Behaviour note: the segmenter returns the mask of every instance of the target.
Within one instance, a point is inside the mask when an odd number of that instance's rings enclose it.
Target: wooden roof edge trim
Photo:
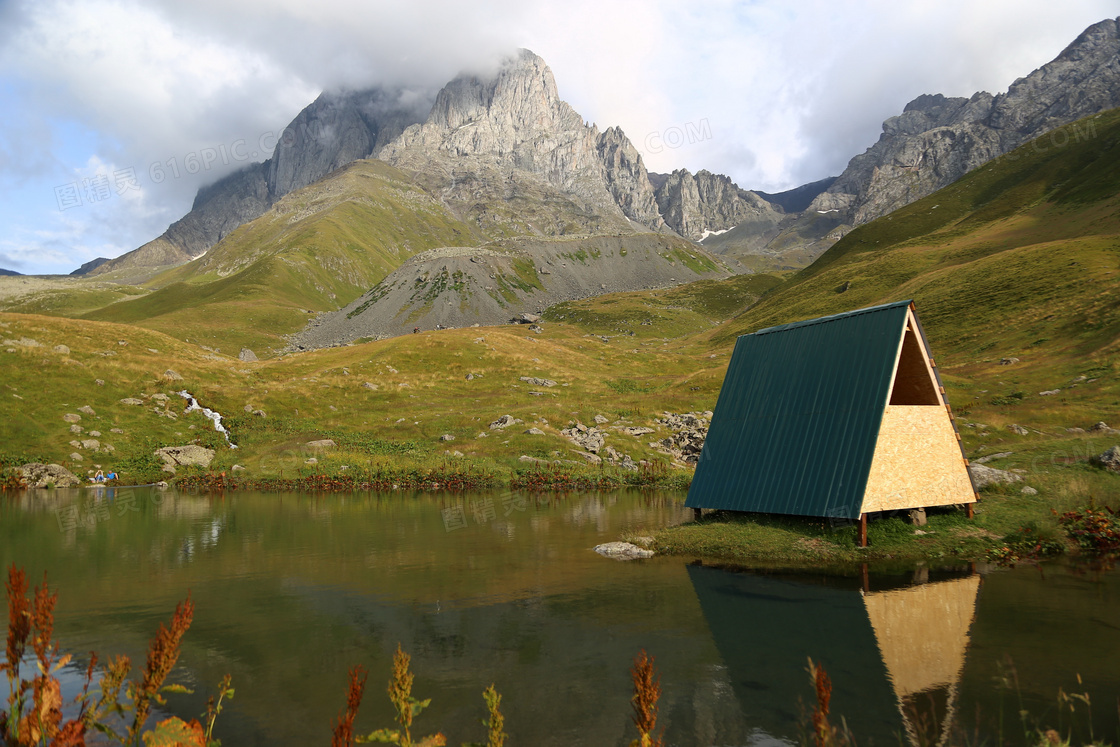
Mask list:
[[[941,405],[949,411],[949,403],[929,346],[928,341],[925,337],[918,319],[913,301],[911,302],[907,314],[906,329],[913,328],[916,337],[921,347],[926,370]],[[904,339],[906,330],[904,328]]]
[[[968,460],[963,441],[960,436],[955,418],[950,417],[950,423],[952,428],[965,465],[965,469],[976,500],[979,500],[979,493],[974,479],[971,472],[968,468]],[[932,358],[932,353],[923,327],[912,301],[910,313],[913,317],[919,339],[925,351],[927,358]],[[947,394],[940,394],[944,387],[938,368],[934,367],[932,369],[939,393],[948,408],[949,405]]]
[[[768,327],[740,337],[744,337],[752,335],[760,335],[817,325],[865,314],[873,313],[903,306],[913,307],[913,300],[906,300],[843,312],[837,314]]]

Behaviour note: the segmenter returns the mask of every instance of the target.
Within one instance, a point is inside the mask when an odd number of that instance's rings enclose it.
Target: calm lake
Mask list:
[[[690,519],[681,494],[629,493],[538,498],[516,493],[469,495],[190,495],[136,488],[0,495],[0,562],[24,566],[35,583],[46,573],[59,595],[55,632],[63,647],[85,663],[92,649],[104,657],[124,652],[142,666],[148,640],[190,591],[197,609],[172,681],[193,687],[195,695],[170,695],[169,711],[193,719],[224,674],[231,673],[237,693],[215,730],[225,745],[328,745],[332,720],[345,705],[347,668],[358,663],[372,671],[357,726],[363,733],[392,723],[386,687],[396,643],[413,655],[414,696],[433,700],[415,724],[414,735],[442,730],[451,744],[484,740],[482,690],[493,681],[502,694],[510,745],[627,745],[631,739],[629,666],[640,648],[655,655],[663,686],[660,714],[667,745],[752,745],[797,743],[800,700],[812,701],[806,657],[824,662],[833,682],[832,718],[845,717],[861,745],[935,742],[950,729],[962,729],[973,744],[998,742],[1001,709],[1005,741],[1022,744],[1021,707],[1051,726],[1059,725],[1059,693],[1090,693],[1095,736],[1115,745],[1120,739],[1120,573],[1051,566],[972,570],[968,567],[849,577],[820,574],[737,572],[669,557],[622,563],[597,556],[590,548],[630,530],[652,529]],[[1082,703],[1073,718],[1078,741],[1089,739],[1090,717]]]

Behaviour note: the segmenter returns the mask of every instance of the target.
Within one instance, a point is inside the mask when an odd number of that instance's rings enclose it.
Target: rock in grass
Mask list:
[[[208,467],[215,455],[215,450],[195,445],[183,445],[185,446],[167,447],[159,449],[153,454],[164,463],[164,467],[193,466]]]
[[[444,434],[439,437],[440,442],[449,442],[455,440],[455,436],[451,434]]]
[[[71,487],[81,485],[81,479],[65,468],[57,464],[30,463],[17,467],[17,472],[28,488]]]
[[[90,406],[86,405],[78,408],[78,412],[91,416],[95,416],[96,413]]]
[[[309,449],[318,450],[334,448],[338,445],[331,439],[322,439],[308,442],[304,445]]]
[[[64,422],[71,423],[76,423],[81,421],[81,416],[75,413],[69,413],[62,415]]]
[[[1022,478],[1020,475],[1010,472],[993,468],[978,464],[970,464],[968,468],[973,480],[976,489],[979,490],[991,484],[1020,482]]]
[[[162,378],[166,381],[179,381],[183,380],[183,377],[172,369],[168,369],[163,373]]]
[[[137,398],[127,397],[129,398],[124,398],[118,401],[122,404],[134,406],[138,406],[143,405],[143,401]]]
[[[510,415],[507,414],[492,422],[488,425],[490,430],[500,430],[523,422],[522,420],[514,418]]]
[[[1024,486],[1020,492],[1024,495],[1038,495],[1038,490],[1030,486]]]
[[[1091,459],[1092,464],[1103,468],[1108,471],[1120,474],[1120,444]]]
[[[545,435],[544,431],[540,429],[535,427],[530,428],[523,432],[528,435]]]
[[[551,387],[556,386],[556,382],[552,380],[535,377],[523,376],[518,379],[532,386],[536,386]]]
[[[599,554],[608,557],[620,560],[628,560],[638,558],[647,558],[651,557],[655,554],[652,550],[645,549],[629,542],[611,542],[598,545],[593,549]]]
[[[1007,425],[1007,429],[1013,433],[1021,436],[1025,436],[1029,434],[1029,430],[1022,426],[1015,424]]]
[[[256,354],[250,348],[242,348],[238,356],[239,360],[245,362],[255,362],[259,360]]]

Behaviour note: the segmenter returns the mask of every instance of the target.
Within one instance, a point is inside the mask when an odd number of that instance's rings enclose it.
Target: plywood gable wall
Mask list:
[[[863,498],[862,513],[974,502],[975,496],[952,422],[912,311],[909,311],[902,334],[888,403],[885,408]]]

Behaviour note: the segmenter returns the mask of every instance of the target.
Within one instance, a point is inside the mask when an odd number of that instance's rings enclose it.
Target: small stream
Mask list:
[[[177,393],[189,403],[184,412],[201,411],[204,416],[212,421],[214,425],[214,430],[223,434],[227,443],[231,449],[239,448],[231,441],[229,432],[222,424],[222,416],[218,413],[208,408],[202,407],[194,397],[187,390],[183,390]]]

